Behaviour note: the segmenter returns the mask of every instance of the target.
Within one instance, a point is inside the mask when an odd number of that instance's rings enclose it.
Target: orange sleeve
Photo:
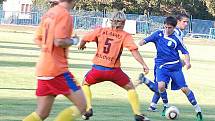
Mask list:
[[[123,43],[123,47],[124,47],[131,51],[134,50],[138,49],[138,47],[135,43],[132,36],[128,34],[125,38],[125,39]]]
[[[55,38],[57,39],[61,39],[70,38],[71,36],[71,31],[70,31],[72,26],[69,25],[72,25],[71,20],[72,22],[71,17],[69,14],[63,13],[62,14],[62,15],[57,18],[55,27],[55,31],[54,35],[55,33]]]
[[[92,42],[95,41],[93,42],[97,41],[98,38],[97,37],[99,34],[101,30],[101,28],[98,28],[93,31],[89,33],[85,36],[84,36],[82,40],[86,42]]]
[[[41,22],[38,27],[36,31],[34,40],[37,45],[41,45],[42,37],[42,22]]]

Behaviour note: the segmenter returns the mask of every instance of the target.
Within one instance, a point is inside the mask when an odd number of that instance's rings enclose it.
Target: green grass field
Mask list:
[[[33,42],[33,31],[28,32],[10,31],[4,29],[0,29],[0,104],[0,121],[19,121],[34,110],[36,106],[36,99],[34,93],[35,93],[36,83],[34,72],[39,53],[39,49]],[[189,70],[184,70],[188,85],[193,91],[202,109],[204,116],[204,121],[215,121],[215,102],[214,104],[215,96],[214,74],[215,66],[215,46],[209,45],[204,45],[204,43],[195,45],[189,43],[187,46],[190,51],[192,60],[192,68]],[[93,104],[95,116],[91,118],[91,121],[133,121],[133,116],[127,98],[127,92],[110,82],[105,82],[103,83],[97,84],[91,87],[93,95]],[[91,62],[95,49],[96,44],[89,44],[87,49],[84,51],[77,50],[77,47],[71,47],[70,60],[69,58],[70,66],[70,71],[75,75],[79,82],[81,82],[84,76],[91,67]],[[177,121],[195,121],[195,113],[185,96],[181,91],[172,91],[168,90],[170,104],[178,107],[180,111],[180,117]],[[146,111],[149,105],[153,93],[144,85],[142,85],[137,88],[141,104],[141,110],[153,121],[164,121],[168,119],[161,117],[162,104],[160,100],[159,106],[160,112],[151,113]],[[142,70],[140,66],[132,57],[129,51],[125,50],[121,60],[123,69],[134,81],[138,76],[138,75]],[[46,121],[52,121],[58,112],[64,108],[73,104],[61,96],[57,97],[57,98],[50,116]],[[153,58],[155,54],[155,50],[152,44],[149,44],[139,49],[151,69],[153,69]],[[153,79],[153,70],[151,70],[147,77]],[[140,39],[139,37],[135,36],[136,40]],[[81,119],[77,120],[81,121]]]

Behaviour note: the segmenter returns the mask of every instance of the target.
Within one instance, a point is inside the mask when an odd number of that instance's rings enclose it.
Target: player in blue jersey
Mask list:
[[[144,76],[143,74],[140,74],[139,79],[139,83],[135,85],[138,86],[138,85],[143,83],[146,84],[154,93],[153,98],[152,98],[150,106],[148,109],[148,111],[154,112],[158,111],[157,108],[157,104],[160,98],[160,97],[157,87],[156,78],[155,76],[154,81],[155,83],[152,82],[152,81],[145,77]],[[185,14],[181,13],[183,14],[178,14],[176,17],[177,21],[177,25],[175,29],[175,34],[177,35],[178,39],[180,39],[183,43],[183,37],[184,35],[183,30],[185,30],[188,25],[189,20],[189,16],[186,14]],[[156,67],[154,67],[154,77],[156,74],[156,70],[155,72]],[[182,59],[181,61],[183,64],[184,66],[184,62]]]
[[[176,24],[177,24],[177,20],[173,17],[167,17],[165,21],[164,22],[164,30],[159,30],[153,33],[153,34],[141,41],[140,41],[139,45],[141,46],[149,42],[153,42],[155,44],[157,51],[157,56],[155,59],[155,74],[158,89],[155,88],[156,84],[154,84],[154,88],[149,88],[158,93],[158,94],[162,99],[164,104],[164,108],[163,113],[164,115],[166,110],[169,107],[167,95],[166,90],[167,85],[169,84],[171,78],[171,86],[172,90],[177,90],[181,89],[184,94],[185,94],[197,113],[197,119],[198,121],[202,121],[203,120],[202,116],[201,109],[197,103],[197,102],[193,93],[188,87],[185,81],[184,76],[182,70],[182,63],[178,51],[181,51],[184,56],[185,56],[184,63],[187,69],[191,69],[190,58],[189,53],[183,43],[181,38],[179,38],[178,34],[175,30]],[[149,83],[152,82],[143,77],[140,79]]]
[[[156,83],[154,83],[147,78],[142,74],[140,74],[139,80],[139,84],[143,83],[147,85],[151,90],[155,92],[151,101],[150,108],[149,106],[148,111],[150,111],[154,112],[158,111],[156,107],[157,107],[157,104],[159,100],[160,96],[157,90],[157,84],[155,80],[156,80],[156,78],[155,76],[154,81]],[[175,33],[179,39],[183,42],[183,38],[184,34],[183,35],[183,30],[185,30],[188,25],[189,20],[189,16],[186,14],[178,14],[176,17],[177,21],[177,25],[175,29]],[[181,61],[183,64],[184,66],[184,62],[182,59]],[[154,69],[154,76],[155,75],[156,75],[155,72],[156,73]],[[156,69],[156,67],[153,68]]]

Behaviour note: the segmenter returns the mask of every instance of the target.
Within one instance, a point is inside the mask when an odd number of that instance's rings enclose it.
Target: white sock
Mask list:
[[[195,112],[198,112],[196,113],[201,112],[201,109],[199,105],[197,104],[194,106],[193,106],[195,110]]]
[[[165,107],[169,107],[169,104],[167,103],[164,104]]]
[[[157,104],[152,102],[151,102],[150,106],[156,108],[157,106]]]

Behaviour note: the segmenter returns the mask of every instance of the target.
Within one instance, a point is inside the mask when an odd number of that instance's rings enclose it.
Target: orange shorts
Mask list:
[[[66,72],[50,80],[38,80],[36,92],[37,97],[38,96],[43,96],[52,95],[56,96],[60,94],[67,95],[71,93],[70,89],[71,90],[74,92],[79,90],[80,89],[80,85],[74,80],[74,76],[69,72]]]

